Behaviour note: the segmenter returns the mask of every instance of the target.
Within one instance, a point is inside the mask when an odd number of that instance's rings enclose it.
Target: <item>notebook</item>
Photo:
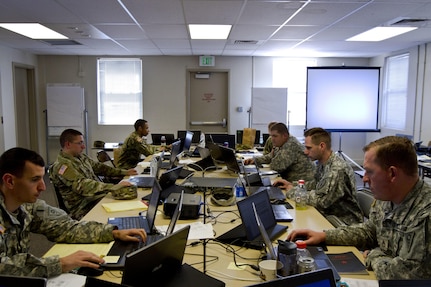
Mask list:
[[[264,181],[261,177],[259,173],[254,173],[250,174],[244,174],[243,176],[246,182],[248,188],[246,189],[249,196],[257,192],[263,191],[267,192],[269,196],[271,201],[280,201],[284,202],[286,198],[286,197],[282,190],[278,187],[272,186],[271,182],[270,182],[269,178],[265,178],[269,180],[268,181]]]
[[[271,241],[267,232],[266,231],[265,227],[263,225],[259,215],[258,215],[256,207],[254,202],[252,202],[252,205],[255,218],[262,238],[263,238],[264,242],[265,245],[268,252],[267,259],[270,260],[270,259],[277,260],[277,256],[275,252]]]
[[[341,278],[335,267],[331,261],[328,256],[324,251],[324,249],[320,246],[307,246],[307,248],[311,254],[315,261],[317,271],[318,270],[328,268],[332,269],[334,279],[338,282]]]
[[[36,277],[16,276],[10,275],[0,275],[0,286],[3,287],[14,287],[18,286],[33,287],[43,287],[47,286],[47,280],[46,278]]]
[[[216,164],[211,156],[210,152],[208,148],[203,148],[198,146],[194,149],[199,152],[199,155],[201,159],[193,163],[188,164],[188,167],[190,167],[198,171],[202,171],[213,170],[217,169],[217,164]]]
[[[404,280],[398,279],[400,280],[379,280],[379,287],[427,287],[431,286],[431,279],[427,279],[419,280],[421,279],[409,280]]]
[[[215,188],[233,188],[237,182],[237,178],[227,177],[229,178],[213,177],[197,177],[193,176],[184,181],[186,182],[181,184],[181,186],[186,187],[188,187],[195,190],[201,190]]]
[[[122,284],[134,286],[140,286],[145,282],[146,285],[151,286],[158,281],[158,286],[162,285],[163,281],[168,279],[168,275],[172,275],[180,270],[188,237],[190,226],[187,226],[163,238],[162,239],[126,255],[126,257],[122,279]]]
[[[279,225],[276,220],[270,203],[268,193],[260,192],[246,198],[236,203],[239,211],[242,222],[243,223],[216,238],[216,239],[222,242],[240,246],[244,246],[255,249],[262,249],[263,245],[263,240],[260,234],[260,232],[254,216],[252,205],[254,203],[263,225],[268,233],[270,240],[274,240],[284,233],[288,227],[287,226]]]
[[[221,287],[226,286],[223,282],[201,272],[187,264],[182,264],[190,226],[187,226],[152,244],[127,255],[126,262],[122,278],[122,284],[133,286],[141,286],[188,287],[192,286]]]
[[[154,233],[154,224],[161,191],[161,187],[157,181],[155,181],[152,190],[149,200],[148,208],[145,216],[140,216],[142,215],[137,216],[127,217],[112,217],[108,218],[108,223],[116,226],[120,229],[141,228],[145,230],[148,235]],[[140,222],[135,224],[135,226],[126,226],[127,221]]]
[[[274,280],[256,284],[252,285],[249,285],[249,287],[302,287],[337,287],[333,274],[332,269],[327,268],[324,269],[303,273],[290,276]]]

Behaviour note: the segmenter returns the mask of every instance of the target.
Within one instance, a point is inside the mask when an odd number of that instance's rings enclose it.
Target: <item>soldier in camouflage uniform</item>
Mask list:
[[[273,149],[273,146],[271,137],[268,137],[268,138],[264,144],[263,154],[265,155],[271,153]],[[269,135],[271,131],[271,127],[277,123],[278,122],[270,122],[268,125],[268,131]]]
[[[29,253],[30,240],[29,236],[31,232],[45,235],[51,241],[61,243],[96,243],[109,242],[113,240],[135,241],[139,240],[136,236],[146,239],[145,231],[140,229],[119,230],[113,225],[90,222],[79,222],[70,218],[63,210],[50,206],[38,198],[41,193],[46,188],[43,178],[45,171],[45,163],[41,156],[35,152],[22,148],[14,148],[5,152],[0,158],[0,274],[19,276],[46,277],[53,277],[72,270],[78,267],[89,267],[96,268],[105,261],[94,253],[83,251],[78,251],[65,257],[54,256],[39,258]]]
[[[371,207],[369,220],[363,223],[320,232],[305,229],[292,231],[288,236],[289,241],[300,235],[307,237],[306,243],[310,245],[325,241],[332,245],[353,245],[364,250],[365,263],[368,268],[374,271],[377,279],[431,279],[431,187],[418,176],[417,156],[412,143],[406,138],[390,136],[372,142],[364,147],[364,163],[365,173],[363,180],[368,183],[376,200]]]
[[[145,141],[142,137],[149,135],[149,126],[147,121],[142,119],[138,119],[134,125],[135,131],[128,136],[125,140],[121,148],[121,153],[117,164],[119,168],[127,169],[136,167],[136,166],[141,160],[141,155],[148,156],[154,154],[156,151],[156,147],[148,144]]]
[[[356,194],[356,181],[353,169],[347,162],[334,153],[331,148],[331,138],[329,133],[325,130],[321,128],[312,128],[304,132],[305,140],[305,154],[312,160],[317,162],[316,172],[312,181],[306,182],[306,187],[308,191],[308,195],[307,204],[313,206],[321,213],[325,216],[332,215],[336,216],[347,225],[363,222],[363,215],[358,202]],[[287,190],[287,196],[293,200],[295,188],[294,190],[295,183],[291,183],[284,180],[277,180],[273,183]]]
[[[314,165],[304,153],[304,149],[302,145],[295,137],[290,135],[286,125],[282,123],[276,123],[271,128],[271,133],[270,133],[274,148],[271,153],[252,159],[248,159],[244,161],[244,164],[252,164],[255,160],[257,164],[270,164],[270,168],[278,172],[281,176],[283,178],[289,181],[295,181],[302,179],[308,181],[312,179],[314,174]]]
[[[113,184],[101,182],[97,175],[110,176],[120,176],[137,174],[136,169],[124,170],[111,167],[107,165],[93,160],[83,153],[85,146],[82,133],[76,130],[71,129],[67,129],[60,135],[60,142],[62,149],[59,153],[55,162],[50,168],[49,173],[51,181],[62,196],[64,202],[72,218],[79,220],[95,206],[100,199],[110,192],[115,199],[132,199],[137,197],[137,188],[128,182],[121,182],[118,184]]]

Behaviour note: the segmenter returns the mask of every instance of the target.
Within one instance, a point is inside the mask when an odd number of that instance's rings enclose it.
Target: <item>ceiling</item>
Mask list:
[[[104,55],[108,56],[135,55],[182,55],[249,56],[371,57],[400,50],[431,41],[431,0],[338,0],[278,1],[252,0],[36,0],[1,0],[0,5],[0,22],[38,22],[67,36],[71,41],[52,43],[27,38],[0,28],[0,45],[27,51],[39,55]],[[414,31],[380,42],[345,42],[346,39],[376,26],[389,25],[400,21],[404,25],[420,27]],[[186,24],[233,24],[228,40],[191,40]]]

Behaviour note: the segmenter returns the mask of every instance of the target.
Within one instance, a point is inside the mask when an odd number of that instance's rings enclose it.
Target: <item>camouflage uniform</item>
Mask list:
[[[156,147],[151,145],[147,144],[143,138],[139,136],[136,131],[132,133],[128,136],[121,147],[122,151],[118,161],[118,167],[126,169],[134,168],[141,160],[140,155],[148,156],[154,154],[156,151]]]
[[[270,168],[278,172],[285,179],[291,182],[294,182],[300,179],[303,179],[307,181],[312,180],[314,173],[314,167],[311,161],[304,153],[304,147],[296,138],[290,135],[287,142],[280,147],[274,149],[274,154],[271,153],[255,158],[256,164],[270,164]]]
[[[363,222],[363,216],[356,195],[356,181],[353,169],[349,164],[333,152],[325,164],[318,164],[315,172],[314,180],[305,183],[308,191],[309,189],[307,204],[314,206],[320,212],[324,215],[335,215],[348,225]],[[287,193],[290,198],[295,189],[292,189]]]
[[[422,180],[418,180],[412,191],[406,197],[402,203],[397,206],[388,201],[376,201],[371,208],[369,220],[364,223],[326,231],[326,244],[337,245],[353,245],[365,250],[371,250],[366,259],[366,266],[375,272],[377,279],[431,279],[431,187]]]
[[[270,136],[266,141],[264,145],[263,153],[264,155],[268,154],[272,151],[273,147],[272,140]]]
[[[59,256],[52,256],[44,258],[40,258],[28,253],[30,242],[29,236],[31,232],[45,235],[48,239],[54,242],[73,243],[94,243],[109,242],[114,240],[112,232],[114,227],[111,225],[94,222],[80,222],[73,220],[62,210],[48,205],[42,200],[38,200],[34,203],[27,203],[20,206],[15,214],[7,213],[2,192],[0,194],[0,274],[14,275],[18,276],[49,277],[60,275],[62,272]]]
[[[60,151],[56,161],[50,168],[49,174],[52,182],[61,194],[66,206],[70,212],[70,216],[75,219],[79,220],[95,206],[99,200],[105,196],[109,191],[115,199],[132,199],[137,197],[137,190],[136,186],[124,186],[101,182],[96,175],[113,176],[119,176],[126,175],[126,170],[117,169],[93,160],[83,153],[77,158]]]

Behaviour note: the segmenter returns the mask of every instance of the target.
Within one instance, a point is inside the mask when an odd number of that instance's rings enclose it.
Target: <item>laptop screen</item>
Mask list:
[[[193,133],[194,132],[187,131],[184,138],[181,138],[182,151],[186,151],[185,152],[189,151],[192,143]]]
[[[249,286],[251,287],[297,287],[336,287],[336,283],[333,274],[332,269],[327,268],[324,269],[303,273],[286,277],[276,280],[269,281],[261,283]]]
[[[130,253],[126,255],[125,266],[122,279],[122,284],[134,286],[140,286],[144,283],[156,282],[163,286],[163,280],[169,280],[169,275],[174,275],[175,272],[181,268],[190,228],[190,225],[189,225],[147,246]]]

